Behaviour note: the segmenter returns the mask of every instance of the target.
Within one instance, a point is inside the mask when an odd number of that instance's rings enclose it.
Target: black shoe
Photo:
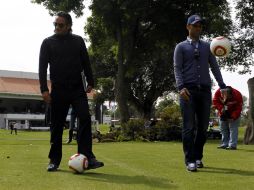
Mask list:
[[[196,160],[196,167],[199,168],[203,168],[204,166],[202,161],[200,160]]]
[[[225,150],[236,150],[237,148],[236,147],[229,146],[225,148],[227,149]]]
[[[50,172],[57,171],[58,167],[59,166],[53,163],[49,163],[48,168],[47,166],[47,171]]]
[[[88,171],[90,169],[95,169],[101,167],[105,166],[104,165],[104,163],[99,161],[95,159],[92,159],[88,161],[88,169],[87,167]]]
[[[71,140],[67,140],[66,143],[69,144],[73,141]]]
[[[226,149],[228,147],[224,145],[220,145],[216,148],[221,149]]]

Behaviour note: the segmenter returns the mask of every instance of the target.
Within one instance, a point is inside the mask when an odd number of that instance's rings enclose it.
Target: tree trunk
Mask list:
[[[101,115],[101,105],[97,103],[96,102],[95,109],[95,120],[96,120],[101,124],[102,123],[101,118],[102,118]]]
[[[148,103],[147,100],[144,104],[143,108],[142,112],[143,110],[143,118],[147,120],[150,120],[152,116],[153,103],[149,101]]]
[[[123,46],[123,42],[122,29],[120,23],[117,31],[118,49],[118,57],[117,55],[118,61],[118,68],[116,84],[116,99],[119,107],[120,117],[121,123],[124,123],[128,121],[130,116],[129,117],[128,104],[127,106],[128,98],[128,89],[126,85],[125,78],[126,69],[124,63]]]
[[[254,78],[252,78],[248,80],[249,97],[249,120],[248,125],[245,131],[243,143],[244,141],[244,144],[254,144]]]

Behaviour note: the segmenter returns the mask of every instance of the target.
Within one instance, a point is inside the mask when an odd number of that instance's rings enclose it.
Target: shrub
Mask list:
[[[157,131],[156,135],[156,139],[159,141],[170,141],[177,140],[175,141],[181,140],[182,136],[181,130],[182,131],[181,127],[176,125],[172,125],[172,124],[165,121],[166,120],[162,120],[158,122],[155,127],[156,127],[156,131]]]
[[[128,123],[122,125],[122,131],[121,135],[118,136],[118,140],[123,141],[135,140],[146,141],[164,141],[181,140],[181,127],[179,127],[179,125],[172,124],[171,122],[168,122],[172,120],[163,120],[150,123],[150,125],[145,125],[145,121],[142,119],[134,119],[136,120],[131,120],[127,122]]]
[[[162,110],[159,114],[159,115],[161,119],[160,121],[152,121],[154,122],[147,121],[146,123],[144,119],[131,119],[126,123],[121,126],[120,130],[117,131],[102,137],[102,142],[105,141],[109,141],[110,139],[113,141],[128,141],[132,140],[151,141],[164,141],[181,140],[181,126],[180,128],[181,118],[180,109],[178,105],[174,104],[171,104]]]
[[[162,110],[163,111],[159,113],[160,118],[166,122],[171,125],[175,125],[180,126],[181,120],[181,114],[179,105],[175,104],[168,106]]]
[[[160,141],[164,141],[181,140],[181,114],[179,105],[175,104],[170,104],[161,111],[158,115],[161,119],[161,121],[158,121],[156,124],[154,129],[151,130],[154,131],[155,131],[155,136],[151,138],[153,138]]]
[[[123,124],[122,125],[122,130],[123,136],[126,137],[122,139],[137,140],[144,136],[145,131],[144,130],[144,123],[145,123],[143,119],[130,119],[127,123]]]
[[[121,136],[121,129],[122,128],[118,127],[116,128],[115,128],[111,131],[105,134],[101,134],[101,136],[99,142],[114,142],[119,141],[119,136]]]

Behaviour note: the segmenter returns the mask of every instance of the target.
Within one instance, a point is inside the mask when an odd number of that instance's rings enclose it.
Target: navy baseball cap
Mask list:
[[[190,24],[192,25],[198,23],[199,22],[203,23],[203,22],[202,18],[198,15],[193,15],[189,17],[187,23],[187,25]]]

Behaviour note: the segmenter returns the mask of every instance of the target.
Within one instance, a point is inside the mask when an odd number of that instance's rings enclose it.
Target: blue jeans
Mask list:
[[[208,88],[188,88],[191,95],[189,101],[186,101],[180,98],[180,102],[181,110],[183,121],[182,138],[183,142],[183,149],[185,156],[185,163],[194,162],[197,160],[201,160],[203,156],[203,148],[206,141],[207,134],[207,130],[209,123],[210,112],[211,100],[211,89],[207,87]]]
[[[237,147],[238,135],[238,129],[240,122],[240,116],[239,118],[235,120],[230,122],[228,121],[224,121],[220,120],[220,126],[222,137],[222,144],[220,145],[224,146]]]

